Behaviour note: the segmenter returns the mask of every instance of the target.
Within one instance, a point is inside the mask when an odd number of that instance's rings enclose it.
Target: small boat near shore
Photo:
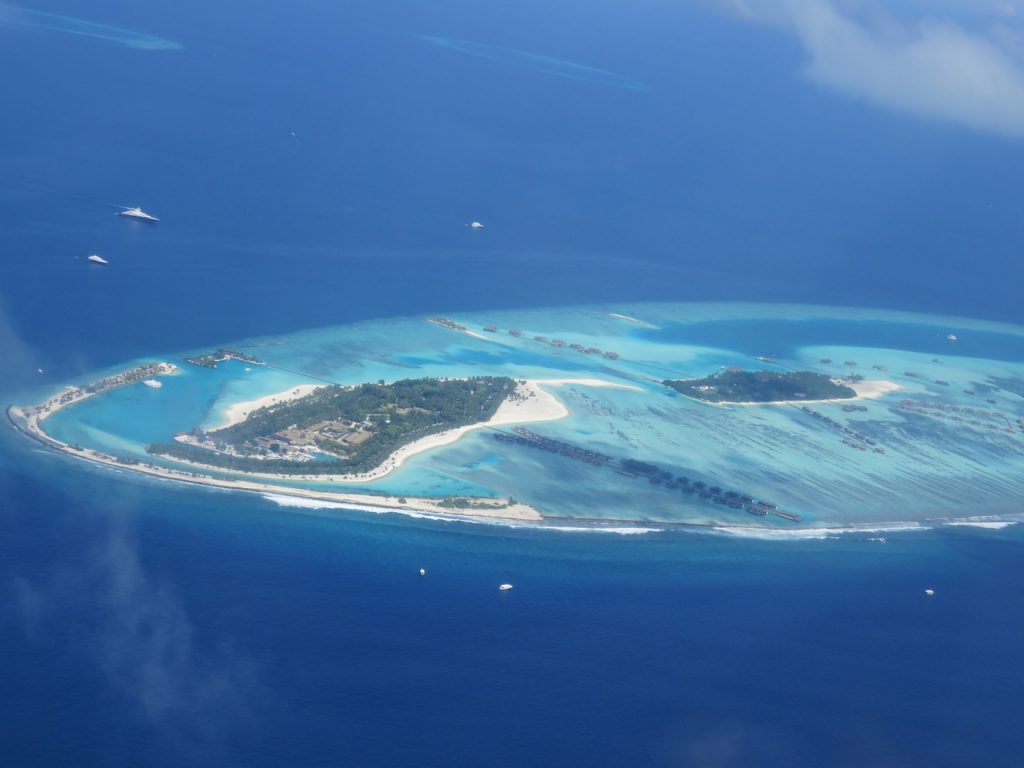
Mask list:
[[[143,382],[144,385],[151,388],[157,389],[162,387],[162,383],[160,381],[153,379],[145,379]]]
[[[108,265],[109,263],[107,260],[98,255],[95,254],[87,256],[87,260],[89,262],[101,265]]]
[[[124,217],[149,222],[159,222],[158,218],[145,212],[139,207],[134,207],[119,211],[115,214],[122,217]]]

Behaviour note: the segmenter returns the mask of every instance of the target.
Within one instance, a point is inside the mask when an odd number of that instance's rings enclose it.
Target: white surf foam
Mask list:
[[[360,503],[329,501],[281,494],[263,493],[262,497],[282,507],[313,510],[335,509],[377,514],[397,514],[412,518],[450,523],[454,522],[566,533],[598,533],[631,536],[664,533],[667,528],[638,525],[567,525],[543,522],[532,522],[437,513]],[[930,531],[934,529],[932,525],[914,522],[897,523],[856,526],[783,529],[720,525],[714,526],[696,526],[681,525],[673,529],[681,533],[716,534],[763,540],[827,540],[852,535],[864,535],[869,541],[886,542],[886,534]],[[969,527],[994,530],[1000,530],[1024,521],[985,518],[942,521],[939,525],[951,527]]]
[[[314,510],[319,509],[338,509],[367,512],[378,514],[394,513],[414,518],[446,522],[459,522],[499,526],[508,528],[541,530],[574,533],[599,533],[623,535],[637,535],[664,532],[663,528],[636,526],[573,526],[476,517],[453,514],[437,514],[411,509],[405,509],[358,503],[338,502],[279,494],[263,493],[262,498],[284,507]]]
[[[858,534],[883,534],[906,532],[921,532],[931,530],[930,526],[909,522],[859,527],[830,527],[795,529],[778,529],[732,526],[713,526],[711,530],[721,533],[741,537],[769,540],[813,540],[836,539],[843,535]]]
[[[1003,529],[1021,522],[1014,520],[957,520],[944,523],[944,525],[952,527],[969,527],[998,530]]]

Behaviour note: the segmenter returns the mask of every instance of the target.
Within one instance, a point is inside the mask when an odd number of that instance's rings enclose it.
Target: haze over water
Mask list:
[[[1021,324],[1020,130],[1012,109],[953,97],[922,73],[919,89],[881,93],[854,74],[900,58],[900,41],[969,41],[957,62],[969,80],[990,45],[993,20],[965,3],[937,11],[949,36],[935,35],[915,4],[892,9],[888,36],[870,16],[845,16],[828,3],[807,3],[821,14],[788,18],[755,5],[759,24],[711,3],[436,5],[388,1],[358,6],[182,2],[158,7],[107,1],[30,8],[73,21],[26,27],[0,6],[0,69],[0,167],[0,346],[3,402],[24,401],[90,372],[149,355],[376,318],[652,301],[757,301],[876,307]],[[41,452],[8,430],[0,438],[0,628],[1,742],[16,765],[547,765],[1014,765],[1020,750],[1021,531],[965,528],[808,541],[765,542],[696,535],[602,536],[396,519],[347,511],[286,508],[275,501],[140,479]],[[70,32],[77,20],[180,45],[138,47]],[[852,61],[829,59],[819,29],[849,35],[851,23],[865,41]],[[1014,105],[1018,61],[1010,55],[984,76],[1003,85],[998,103]],[[156,228],[117,219],[114,205],[139,205],[162,218]],[[1017,347],[980,356],[1019,366]],[[708,340],[742,342],[727,325]],[[84,263],[91,252],[110,260],[106,269]],[[424,38],[459,41],[461,52]]]

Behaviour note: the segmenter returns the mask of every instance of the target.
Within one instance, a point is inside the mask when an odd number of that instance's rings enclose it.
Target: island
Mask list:
[[[177,437],[174,443],[148,445],[150,454],[238,471],[310,475],[354,474],[367,472],[377,467],[400,448],[421,438],[490,420],[505,400],[516,395],[516,382],[506,377],[474,377],[461,379],[424,378],[346,386],[334,385],[321,387],[301,397],[259,408],[239,423],[211,431],[197,430]]]
[[[853,388],[824,374],[803,371],[795,372],[748,371],[729,369],[701,379],[677,380],[663,380],[664,385],[686,396],[706,402],[723,404],[780,403],[795,401],[819,401],[857,398],[858,394]]]
[[[452,517],[475,517],[535,522],[543,519],[536,509],[513,498],[473,496],[422,497],[370,490],[362,493],[277,485],[260,480],[269,477],[328,481],[369,482],[388,474],[414,453],[450,443],[473,429],[508,423],[561,419],[569,414],[562,404],[534,382],[498,377],[411,380],[344,387],[315,385],[317,397],[307,397],[308,391],[301,387],[302,397],[290,398],[291,390],[271,398],[272,405],[254,409],[250,418],[231,422],[239,430],[192,431],[188,441],[165,446],[149,446],[151,455],[171,460],[179,466],[168,466],[60,440],[46,432],[42,423],[57,412],[96,396],[156,377],[179,373],[178,367],[168,362],[146,363],[84,385],[67,387],[36,406],[9,405],[5,411],[11,425],[42,445],[88,461],[179,482],[273,495],[284,504],[326,503],[375,512],[403,512]],[[288,420],[292,429],[311,433],[332,432],[316,415],[333,414],[335,425],[349,431],[338,435],[340,447],[324,443],[326,460],[294,459],[305,473],[297,476],[284,457],[301,446],[270,450],[267,463],[254,465],[277,473],[242,471],[236,476],[208,472],[228,467],[228,458],[257,460],[263,451],[251,448],[248,455],[231,456],[228,438],[243,445],[257,432]],[[332,470],[372,465],[378,456],[386,456],[381,464],[363,474],[331,475],[313,474],[315,464],[329,465]],[[211,443],[225,447],[207,451],[190,441],[222,431]],[[172,455],[179,446],[199,451],[200,463]],[[344,419],[362,413],[362,420]]]
[[[212,368],[216,368],[218,363],[233,359],[255,365],[264,365],[263,361],[255,357],[231,348],[219,348],[213,352],[202,355],[196,357],[186,358],[185,362],[199,367]]]
[[[1024,411],[1016,386],[1024,366],[1007,364],[1023,336],[1007,334],[1000,360],[948,356],[937,362],[930,345],[947,334],[945,319],[913,349],[890,349],[878,344],[893,334],[889,322],[837,319],[809,343],[813,322],[792,309],[750,308],[744,320],[735,320],[736,307],[623,306],[645,325],[613,318],[602,307],[488,311],[448,317],[462,329],[419,316],[219,344],[162,358],[145,358],[69,382],[36,384],[6,410],[9,423],[42,445],[116,470],[113,479],[139,475],[259,494],[281,506],[365,511],[624,533],[694,526],[741,535],[803,536],[978,515],[1019,517]],[[723,317],[743,328],[744,349],[696,344],[719,331]],[[263,366],[230,357],[231,349],[261,357]],[[218,366],[185,364],[186,356]],[[605,350],[622,352],[612,364]],[[873,379],[867,371],[892,371]]]

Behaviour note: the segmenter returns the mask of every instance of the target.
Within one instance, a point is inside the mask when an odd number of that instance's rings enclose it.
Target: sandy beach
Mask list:
[[[19,429],[50,447],[96,463],[170,480],[216,487],[345,504],[369,510],[423,513],[449,517],[481,517],[522,521],[538,521],[544,519],[537,509],[521,503],[510,505],[503,499],[467,498],[464,508],[442,507],[442,499],[422,497],[397,497],[385,495],[310,490],[273,484],[274,480],[303,480],[319,482],[366,483],[382,478],[399,467],[409,458],[422,452],[453,443],[469,432],[484,428],[558,420],[570,415],[569,409],[553,394],[543,388],[570,385],[619,388],[642,391],[640,387],[591,378],[561,378],[557,379],[520,381],[514,393],[502,403],[490,420],[428,436],[402,447],[371,472],[352,475],[290,475],[247,473],[244,480],[208,476],[203,472],[220,470],[214,467],[179,460],[182,469],[159,466],[145,462],[133,463],[99,451],[71,446],[47,435],[41,423],[56,411],[88,396],[74,388],[68,388],[38,407],[9,407],[7,416]],[[257,408],[302,397],[323,385],[311,384],[298,386],[253,400],[235,404],[225,409],[223,427],[243,420]],[[167,364],[166,373],[176,370]]]
[[[857,393],[856,397],[827,399],[768,401],[763,402],[751,401],[729,401],[713,402],[702,400],[698,398],[690,398],[700,402],[721,407],[734,406],[742,406],[746,407],[757,406],[792,405],[825,404],[841,404],[850,403],[862,400],[879,398],[886,394],[900,390],[902,386],[897,383],[886,380],[873,380],[853,383],[845,383]]]
[[[607,313],[607,316],[616,319],[625,321],[645,328],[657,330],[660,327],[650,323],[631,316],[617,313]]]
[[[857,399],[876,399],[886,394],[902,389],[901,385],[891,381],[885,380],[868,380],[849,384],[849,386],[857,392]]]
[[[8,416],[18,428],[50,447],[96,463],[171,480],[224,488],[348,504],[370,509],[415,512],[458,517],[483,517],[524,521],[537,521],[543,518],[536,509],[521,503],[510,505],[502,499],[472,498],[466,507],[455,509],[441,505],[441,499],[421,497],[401,498],[383,495],[317,491],[272,484],[272,480],[307,480],[321,482],[365,483],[382,478],[399,467],[410,457],[428,450],[453,443],[469,432],[483,428],[557,420],[571,415],[569,409],[554,395],[543,388],[570,385],[621,388],[642,391],[640,387],[601,380],[601,379],[557,379],[520,381],[514,393],[503,402],[490,420],[422,438],[399,449],[380,466],[367,473],[352,475],[286,475],[247,473],[248,480],[211,477],[199,472],[218,468],[181,461],[182,469],[164,467],[143,462],[133,464],[96,450],[74,447],[53,438],[44,431],[41,423],[56,411],[90,396],[76,388],[67,388],[38,407],[9,407]],[[257,399],[234,404],[225,410],[223,427],[244,420],[249,413],[261,407],[302,397],[323,385],[302,385]],[[167,364],[163,370],[169,374],[177,369]]]
[[[598,379],[547,379],[520,381],[514,395],[503,402],[490,420],[425,437],[401,447],[380,466],[365,474],[337,476],[337,481],[352,482],[368,482],[382,478],[399,467],[409,458],[420,453],[455,442],[468,433],[483,428],[493,428],[515,424],[524,424],[556,420],[568,417],[570,413],[569,409],[551,393],[544,390],[542,386],[578,385],[582,386],[619,388],[643,391],[640,387],[615,383]]]
[[[402,446],[377,467],[364,473],[328,475],[305,475],[247,472],[247,476],[276,480],[300,480],[357,484],[370,483],[382,478],[401,467],[406,460],[420,453],[454,443],[468,433],[485,428],[495,428],[515,424],[527,424],[562,419],[570,415],[569,409],[554,395],[542,388],[572,385],[643,391],[641,387],[592,378],[557,378],[551,379],[520,381],[514,394],[503,402],[490,420],[449,430],[422,438]],[[245,419],[243,414],[263,405],[295,399],[324,385],[303,385],[255,400],[237,404],[227,408],[224,415],[235,419],[232,424]],[[174,458],[176,462],[208,470],[217,468]]]
[[[42,428],[40,422],[60,408],[43,411],[33,408],[10,406],[7,410],[8,418],[16,428],[49,447],[88,461],[118,469],[185,483],[344,504],[371,511],[417,512],[446,517],[483,517],[492,519],[539,522],[543,518],[535,508],[522,503],[508,504],[504,499],[476,498],[467,499],[471,505],[465,508],[450,508],[442,505],[443,499],[422,497],[400,497],[388,495],[364,494],[310,490],[251,480],[210,477],[188,469],[177,469],[145,463],[131,463],[119,460],[114,456],[90,449],[73,447],[50,436]],[[322,482],[329,478],[319,477]]]
[[[226,408],[223,414],[224,420],[212,429],[223,429],[243,421],[253,412],[263,407],[286,402],[304,397],[317,389],[328,385],[322,384],[303,384],[278,393],[268,395],[252,400],[233,404]]]

